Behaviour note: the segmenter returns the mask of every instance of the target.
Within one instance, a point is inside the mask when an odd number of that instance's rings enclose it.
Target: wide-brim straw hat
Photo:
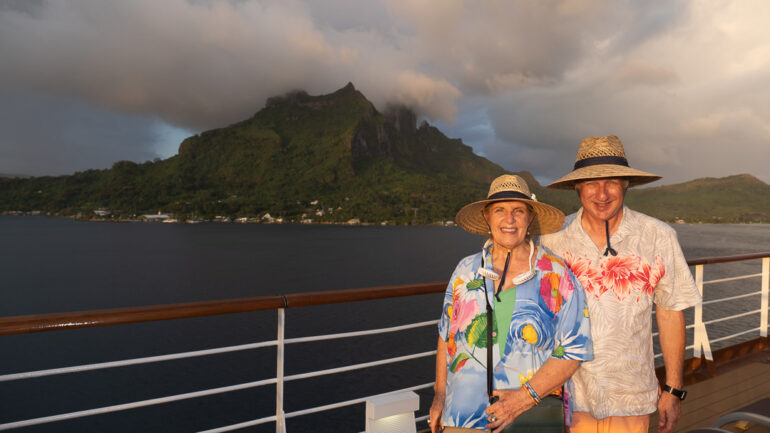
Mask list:
[[[582,140],[572,172],[548,185],[548,188],[559,189],[574,189],[575,184],[582,180],[604,178],[626,178],[629,182],[629,186],[636,186],[659,180],[661,176],[631,168],[626,157],[623,146],[619,138],[613,134],[603,137],[588,137]]]
[[[535,195],[530,193],[529,187],[524,179],[516,175],[502,175],[493,180],[490,186],[487,199],[474,202],[463,207],[457,214],[455,220],[459,226],[471,233],[485,235],[489,234],[489,227],[483,215],[484,208],[490,203],[504,201],[518,201],[526,203],[533,208],[535,216],[528,230],[532,235],[552,233],[560,229],[564,221],[565,216],[559,209],[544,203],[536,201]]]

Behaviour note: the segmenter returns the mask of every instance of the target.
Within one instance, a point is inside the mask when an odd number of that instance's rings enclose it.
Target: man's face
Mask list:
[[[604,178],[602,179],[591,179],[584,181],[578,183],[576,187],[585,213],[591,217],[603,221],[609,220],[618,214],[622,209],[627,181],[620,178]]]

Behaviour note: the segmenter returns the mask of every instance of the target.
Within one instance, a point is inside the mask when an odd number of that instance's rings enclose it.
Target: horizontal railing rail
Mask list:
[[[419,295],[443,292],[446,288],[448,281],[417,284],[388,286],[319,292],[309,292],[247,298],[124,308],[61,313],[14,316],[0,318],[0,335],[4,335],[122,324],[187,318],[236,313],[249,312],[301,307]],[[716,257],[699,258],[686,261],[691,266],[758,259],[770,257],[770,252]],[[762,274],[754,274],[743,278],[758,276]]]
[[[448,282],[429,283],[321,292],[301,293],[238,299],[79,312],[32,315],[0,318],[0,335],[7,335],[187,318],[269,310],[278,310],[278,336],[275,340],[195,351],[27,372],[0,375],[0,382],[10,381],[173,360],[270,347],[277,347],[277,377],[245,383],[116,405],[1,424],[0,430],[4,430],[136,408],[269,385],[276,385],[276,415],[212,429],[206,432],[225,432],[275,421],[277,433],[285,432],[285,419],[362,403],[372,396],[283,413],[283,386],[285,382],[385,365],[409,360],[436,356],[434,350],[334,368],[284,376],[284,349],[286,345],[394,332],[435,325],[437,320],[402,325],[386,328],[293,338],[284,338],[285,309],[291,308],[441,293],[445,291]],[[694,331],[693,344],[686,349],[693,349],[697,358],[702,350],[706,359],[712,359],[710,344],[732,339],[757,331],[766,339],[768,327],[768,282],[770,278],[770,252],[732,256],[704,258],[687,261],[690,266],[695,266],[696,284],[703,295],[703,285],[761,277],[761,287],[759,291],[702,302],[696,306],[694,322],[686,327]],[[703,265],[755,259],[762,259],[762,273],[703,281]],[[702,306],[741,299],[761,294],[760,309],[704,321],[702,315]],[[715,339],[709,340],[705,326],[760,313],[760,326]],[[432,382],[384,394],[430,388]],[[427,416],[419,416],[416,421],[424,420]]]
[[[770,257],[770,252],[755,252],[757,253],[752,253],[737,255],[722,256],[699,258],[687,260],[687,265],[692,266],[732,262],[758,259]]]
[[[103,326],[143,322],[168,320],[236,313],[251,312],[322,305],[420,295],[443,292],[446,288],[447,282],[432,282],[419,284],[386,286],[321,292],[309,292],[235,299],[173,304],[61,313],[14,316],[0,318],[0,335],[6,335]]]

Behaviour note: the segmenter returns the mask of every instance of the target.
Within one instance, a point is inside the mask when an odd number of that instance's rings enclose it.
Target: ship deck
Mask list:
[[[674,432],[686,432],[711,425],[718,417],[740,409],[759,400],[770,397],[770,347],[763,350],[742,356],[732,361],[717,365],[715,369],[716,375],[712,377],[705,368],[686,376],[688,396],[682,405],[682,414]],[[770,433],[770,428],[752,423],[738,425],[733,424],[721,428],[736,432],[761,433]],[[649,432],[657,432],[657,415],[652,415]]]

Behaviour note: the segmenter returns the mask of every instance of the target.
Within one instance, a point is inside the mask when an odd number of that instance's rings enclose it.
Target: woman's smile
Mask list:
[[[530,210],[525,203],[518,201],[502,201],[489,204],[484,212],[485,218],[489,227],[491,237],[495,243],[506,249],[512,249],[522,244],[525,239],[528,225],[534,215]]]

